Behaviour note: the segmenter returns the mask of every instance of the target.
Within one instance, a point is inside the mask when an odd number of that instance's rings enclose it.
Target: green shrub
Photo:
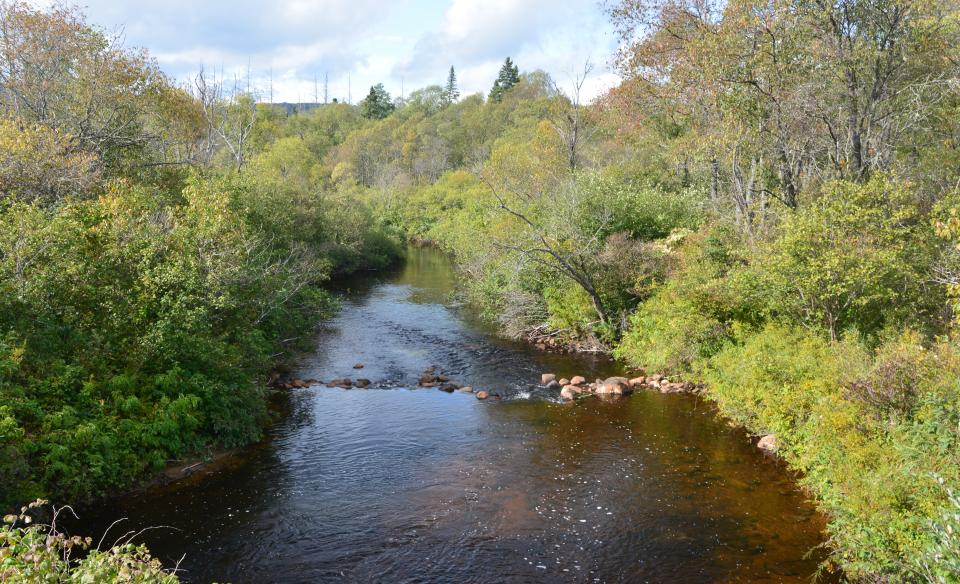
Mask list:
[[[866,338],[875,339],[886,328],[908,326],[934,332],[939,324],[938,316],[945,303],[945,289],[931,278],[940,248],[927,215],[910,185],[877,174],[867,183],[836,182],[825,185],[818,200],[787,218],[778,237],[767,246],[762,246],[752,263],[752,275],[756,289],[753,293],[762,299],[757,308],[769,317],[821,328],[837,339],[844,331],[855,330]]]
[[[673,271],[663,284],[652,288],[653,295],[637,307],[630,319],[628,327],[614,354],[632,365],[658,371],[693,373],[703,361],[719,351],[729,339],[734,326],[742,320],[752,324],[753,320],[742,316],[749,313],[743,298],[735,289],[729,275],[744,263],[745,253],[738,238],[723,225],[711,225],[674,243]]]
[[[0,206],[0,447],[0,507],[28,497],[51,496],[74,502],[124,486],[191,452],[242,445],[256,439],[267,416],[264,391],[258,379],[271,365],[271,356],[288,349],[276,345],[277,339],[296,337],[332,310],[330,296],[319,287],[333,270],[386,265],[399,254],[393,240],[371,233],[369,216],[359,210],[352,232],[332,244],[324,234],[295,227],[320,219],[303,214],[327,212],[328,206],[300,207],[293,196],[258,199],[256,187],[242,177],[193,177],[176,196],[142,185],[114,181],[98,200],[65,200],[55,209],[13,201]],[[341,259],[333,251],[349,250],[349,258]]]
[[[923,349],[915,332],[890,340],[873,354],[853,339],[834,344],[812,333],[773,324],[756,333],[746,334],[713,357],[705,369],[709,395],[724,414],[756,434],[775,433],[781,456],[795,469],[828,516],[833,560],[852,578],[875,578],[909,582],[917,573],[916,561],[936,544],[929,525],[939,520],[949,501],[934,477],[939,476],[955,488],[960,482],[960,389],[955,381],[960,375],[960,357],[949,342]],[[902,396],[905,386],[911,397]]]

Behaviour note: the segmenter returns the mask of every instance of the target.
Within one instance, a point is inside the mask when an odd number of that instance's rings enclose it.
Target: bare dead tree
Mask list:
[[[581,145],[592,138],[598,130],[597,126],[590,126],[587,122],[584,115],[586,110],[583,103],[583,88],[594,67],[589,59],[585,61],[583,71],[574,75],[571,95],[567,96],[569,104],[555,116],[551,123],[565,145],[567,159],[571,173],[578,169]],[[559,95],[564,93],[554,81],[554,89]]]
[[[228,150],[238,173],[245,162],[249,138],[255,126],[257,102],[253,94],[235,89],[230,95],[225,95],[222,81],[215,74],[210,78],[202,67],[194,81],[196,96],[202,107],[207,128],[206,155],[208,160],[212,158],[218,148],[222,147]]]

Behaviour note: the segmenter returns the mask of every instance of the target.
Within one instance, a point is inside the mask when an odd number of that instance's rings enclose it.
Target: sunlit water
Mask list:
[[[378,389],[346,390],[318,387],[291,391],[281,405],[286,415],[268,431],[266,441],[244,450],[214,471],[168,486],[110,501],[81,513],[82,530],[99,532],[120,516],[127,518],[110,533],[151,526],[170,526],[145,533],[141,538],[168,565],[181,561],[181,576],[189,582],[422,582],[426,583],[509,582],[808,582],[822,559],[823,523],[781,466],[757,453],[742,433],[728,428],[705,402],[689,396],[643,392],[616,401],[584,400],[575,404],[557,404],[555,394],[534,386],[542,371],[599,378],[619,371],[604,359],[546,354],[493,337],[451,301],[454,272],[445,257],[433,249],[413,249],[405,269],[394,277],[345,292],[343,311],[318,334],[316,352],[301,359],[299,378],[367,377]],[[502,401],[479,401],[472,395],[413,388],[422,369],[434,364],[456,381],[503,394]]]

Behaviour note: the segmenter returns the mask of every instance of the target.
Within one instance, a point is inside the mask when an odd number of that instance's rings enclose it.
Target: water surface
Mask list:
[[[615,582],[809,582],[822,558],[823,520],[802,496],[782,466],[759,455],[742,434],[718,420],[710,406],[694,397],[643,392],[615,401],[588,399],[575,404],[557,404],[556,394],[534,386],[542,371],[595,378],[618,372],[614,364],[599,358],[547,354],[494,337],[452,301],[454,271],[445,256],[432,249],[412,249],[406,267],[394,276],[346,291],[342,313],[318,332],[315,352],[302,358],[297,374],[301,378],[367,377],[377,389],[345,390],[322,387],[294,390],[283,398],[284,417],[268,430],[265,441],[242,451],[216,470],[176,484],[116,499],[82,513],[83,530],[98,532],[121,516],[123,530],[168,525],[141,537],[166,564],[179,563],[187,582],[422,582],[426,583]],[[422,370],[433,364],[461,383],[503,394],[504,400],[480,402],[473,395],[413,388]]]

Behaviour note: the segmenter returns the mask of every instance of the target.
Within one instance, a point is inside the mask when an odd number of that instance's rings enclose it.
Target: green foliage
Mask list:
[[[378,84],[371,87],[367,96],[360,104],[360,111],[364,118],[380,120],[387,117],[394,111],[395,107],[389,94],[385,89],[383,84]]]
[[[489,95],[489,100],[497,102],[502,100],[504,95],[518,83],[519,79],[519,69],[513,62],[510,57],[507,57],[504,62],[501,68]]]
[[[745,263],[746,251],[737,235],[722,225],[712,225],[677,242],[673,269],[663,285],[653,288],[651,297],[640,305],[631,317],[629,327],[615,352],[618,357],[636,366],[658,371],[694,372],[701,363],[721,349],[729,339],[736,320],[749,326],[752,322],[750,309],[743,306],[743,300],[728,276]]]
[[[756,433],[775,433],[779,454],[804,475],[802,479],[828,514],[834,558],[851,578],[883,578],[895,581],[910,580],[922,558],[932,559],[934,546],[951,545],[929,527],[940,520],[950,501],[933,476],[939,476],[955,488],[958,483],[960,402],[956,380],[960,372],[960,360],[953,345],[945,342],[923,349],[915,332],[887,341],[874,355],[855,342],[832,343],[809,333],[772,325],[755,334],[747,334],[715,356],[705,370],[711,395],[724,414]],[[944,573],[946,557],[942,553],[933,570]]]
[[[767,308],[772,315],[810,326],[822,326],[834,339],[843,331],[854,329],[867,336],[874,336],[888,326],[935,324],[936,313],[944,303],[943,289],[928,281],[938,252],[929,222],[908,185],[878,175],[865,184],[832,183],[825,186],[820,199],[785,220],[780,236],[754,262],[756,278],[768,303]]]
[[[16,45],[2,58],[50,65],[40,80],[22,75],[4,78],[4,97],[33,95],[42,81],[60,111],[36,111],[10,106],[0,125],[0,144],[9,155],[0,168],[0,473],[0,508],[38,495],[78,501],[126,486],[186,454],[255,441],[267,416],[262,375],[291,348],[278,341],[298,337],[334,308],[322,286],[332,275],[391,264],[400,255],[396,242],[378,228],[364,204],[324,191],[329,174],[321,158],[364,122],[354,107],[336,105],[301,118],[279,117],[243,96],[228,102],[208,93],[203,104],[165,84],[145,56],[109,47],[103,34],[86,26],[76,11],[59,7],[44,13],[17,3],[0,6],[6,42]],[[139,163],[200,147],[204,135],[221,134],[204,169],[131,172]],[[77,124],[70,103],[81,98],[90,120]],[[230,125],[235,122],[244,128],[234,145]],[[66,45],[47,46],[39,39],[68,40]],[[67,58],[75,59],[73,69],[61,68]]]
[[[940,517],[931,521],[930,530],[932,534],[932,543],[916,561],[920,573],[928,582],[938,584],[947,584],[955,581],[957,576],[960,572],[960,498],[950,488],[945,487],[948,502],[944,507]],[[942,486],[945,482],[942,477],[936,477]]]

